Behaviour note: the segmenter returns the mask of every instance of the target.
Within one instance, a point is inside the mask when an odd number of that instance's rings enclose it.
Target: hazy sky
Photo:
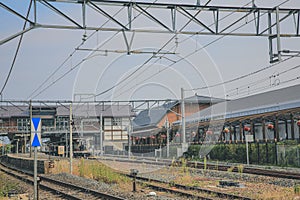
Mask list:
[[[96,100],[107,100],[114,99],[120,100],[137,99],[180,98],[180,87],[188,90],[211,85],[237,77],[269,66],[268,39],[264,37],[225,37],[201,50],[200,48],[221,36],[179,36],[175,39],[172,34],[158,34],[154,33],[142,34],[135,33],[132,48],[149,54],[134,54],[130,55],[117,53],[75,51],[70,58],[70,55],[81,42],[84,34],[91,35],[94,31],[74,30],[36,29],[27,32],[24,36],[18,56],[9,81],[3,93],[3,99],[16,99],[21,100],[34,99],[69,100],[75,97],[88,98],[92,94],[99,94],[117,84],[115,88],[109,92],[98,96]],[[187,96],[191,95],[196,92],[199,94],[235,98],[240,96],[291,85],[299,84],[299,80],[295,81],[287,81],[299,76],[299,58],[295,58],[252,76],[221,87],[199,90],[186,91]],[[122,33],[106,32],[98,32],[85,42],[82,48],[97,48],[101,46],[100,50],[125,50],[126,48]],[[5,38],[21,30],[24,22],[19,18],[0,7],[0,40]],[[13,58],[19,38],[17,38],[0,46],[0,87],[2,88]],[[38,23],[61,23],[66,21],[38,2]],[[3,0],[0,1],[25,15],[30,1]],[[54,4],[76,19],[81,19],[80,6],[72,4]],[[151,52],[157,51],[172,38],[173,38],[162,51],[171,53],[153,58],[142,68],[136,73],[125,81],[126,77],[142,65],[152,56]],[[282,39],[282,49],[287,49],[300,51],[300,38]],[[212,0],[210,5],[237,6],[243,6],[250,1],[232,0]],[[106,19],[88,9],[88,25],[100,26]],[[285,1],[271,0],[256,0],[256,5],[260,7],[273,7]],[[154,24],[140,15],[135,23],[141,28],[154,26]],[[293,8],[300,8],[300,2],[296,0],[291,0],[282,5],[282,7]],[[294,24],[291,20],[288,27],[283,25],[282,30],[295,30]],[[58,67],[60,69],[43,86],[39,87]],[[56,80],[74,67],[75,69],[58,81]],[[248,24],[244,30],[253,29],[254,24]],[[280,84],[276,87],[267,87],[271,84]],[[187,3],[194,3],[197,1],[183,1]],[[232,17],[226,20],[233,20],[238,18]],[[160,13],[163,19],[166,13]],[[133,34],[128,33],[129,40]],[[183,59],[192,52],[194,54]],[[116,12],[121,8],[114,8]],[[253,15],[246,19],[251,20]],[[113,25],[110,21],[107,26]],[[102,44],[110,38],[109,42]],[[201,1],[202,5],[207,1]],[[241,23],[247,23],[244,19]],[[274,74],[275,78],[269,78]],[[63,63],[68,58],[67,62]]]

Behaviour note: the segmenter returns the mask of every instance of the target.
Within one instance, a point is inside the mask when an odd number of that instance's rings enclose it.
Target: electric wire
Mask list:
[[[133,88],[137,85],[146,80],[148,80],[160,73],[164,71],[175,64],[182,61],[199,51],[211,45],[227,36],[231,33],[241,28],[246,25],[247,25],[251,22],[255,20],[256,18],[253,19],[248,22],[249,23],[243,24],[241,25],[229,32],[228,34],[220,36],[220,37],[208,43],[201,47],[202,48],[197,49],[191,53],[186,55],[185,57],[181,57],[180,59],[173,63],[167,66],[163,69],[156,73],[152,75],[138,83],[134,86],[132,87],[128,90],[120,94],[119,96]],[[265,14],[259,15],[262,16],[267,13],[263,13]],[[196,89],[192,89],[190,90],[195,90]],[[188,91],[190,91],[189,90],[185,90]],[[117,95],[116,97],[118,97]]]
[[[194,88],[190,90],[200,90],[216,87],[222,85],[223,85],[240,80],[258,73],[274,67],[275,66],[280,64],[281,63],[286,62],[286,61],[291,59],[297,56],[291,56],[287,58],[278,62],[268,66],[247,74],[245,74],[241,76],[228,80],[223,82],[217,83],[213,85],[200,87],[198,88]],[[300,56],[300,53],[299,54]]]
[[[159,53],[175,38],[176,38],[178,34],[176,32],[161,48],[148,59],[141,65],[131,73],[119,82],[107,89],[95,95],[94,97],[97,97],[102,95],[112,90],[127,80],[135,74],[140,70],[147,64]],[[191,19],[180,29],[182,30],[193,20]],[[209,4],[212,0],[208,0],[210,1],[206,2],[205,6]],[[199,10],[195,15],[196,16],[203,10]]]
[[[35,98],[44,92],[49,88],[67,75],[72,71],[75,69],[86,60],[91,57],[89,56],[79,61],[76,65],[59,77],[49,85],[43,89],[32,98]],[[100,48],[112,39],[119,33],[122,31],[118,31],[114,34],[107,40],[103,43],[102,42],[101,46],[96,49],[97,51]],[[133,21],[142,14],[140,13],[131,20]],[[147,9],[152,6],[148,6],[148,7],[144,9],[148,10]],[[108,19],[106,23],[107,23],[112,19]],[[157,2],[159,0],[155,0],[153,3]],[[122,8],[118,11],[120,12],[123,8]],[[118,12],[114,15],[114,16],[118,14]],[[106,24],[104,24],[100,27],[102,27]],[[64,65],[62,65],[58,68],[60,68]],[[49,80],[52,76],[47,79]],[[95,33],[98,31],[93,32]],[[128,22],[127,26],[129,24]],[[79,45],[78,49],[80,47]],[[76,50],[77,49],[73,50],[76,51]]]
[[[63,66],[64,68],[65,62],[66,64],[71,57],[72,59],[72,57],[81,46],[89,39],[95,34],[99,31],[98,30],[96,31],[95,31],[87,37],[85,41],[83,41],[78,45],[77,46],[65,60],[49,75],[47,79],[45,79],[30,95],[26,98],[29,99],[31,97],[47,83]],[[123,8],[119,9],[113,16],[115,16],[120,13],[123,9]],[[111,19],[109,19],[100,26],[102,27],[108,23]],[[36,95],[32,98],[34,98],[39,95]],[[106,43],[102,44],[103,45]]]
[[[272,75],[267,78],[259,80],[255,82],[251,83],[251,85],[256,86],[257,86],[258,83],[263,81],[265,82],[267,81],[271,83],[270,84],[265,86],[267,88],[269,88],[280,85],[284,83],[287,83],[298,79],[297,78],[297,77],[290,80],[292,81],[287,80],[283,82],[276,83],[276,82],[272,84],[271,82],[270,82],[271,78],[276,78],[280,76],[281,75],[286,74],[286,73],[296,69],[300,68],[300,65],[297,65],[281,72],[276,73],[276,75]],[[244,85],[243,87],[239,87],[231,90],[229,92],[233,91],[231,92],[233,93],[232,95],[228,94],[227,96],[236,96],[242,94],[246,92],[249,92],[251,87],[250,85]],[[256,88],[252,91],[258,92],[256,91],[261,91],[260,88]],[[234,90],[237,90],[236,94],[235,92],[234,94]],[[278,80],[280,79],[276,79],[275,81]],[[242,89],[243,88],[245,89]]]
[[[209,89],[209,88],[223,85],[248,77],[270,68],[275,66],[292,58],[296,57],[300,55],[300,52],[299,54],[291,56],[272,65],[261,69],[254,72],[252,72],[236,78],[220,83],[209,86],[205,86],[205,87],[189,89],[185,90],[186,91],[191,91],[203,89]],[[140,82],[136,84],[127,90],[121,93],[117,96],[115,97],[118,97],[128,91],[135,87],[142,82],[143,82],[150,79],[168,68],[178,62],[179,62],[187,57],[191,56],[189,55],[188,55],[184,58],[182,58],[176,62],[168,66],[164,69],[156,73]],[[198,51],[212,44],[225,37],[227,35],[224,35],[205,45],[201,48],[196,51]],[[255,20],[255,19],[259,16],[255,17],[247,23],[240,26],[230,32],[229,33],[233,32],[242,27]],[[278,6],[282,5],[289,1],[290,0],[287,0],[278,5]],[[297,68],[299,68],[299,66],[295,66],[294,69]],[[260,16],[267,14],[265,13]],[[195,53],[194,51],[191,55]],[[258,81],[262,81],[264,80],[260,80]],[[285,70],[288,71],[290,70]]]
[[[197,50],[191,54],[186,56],[186,57],[179,60],[176,62],[179,62],[187,57],[191,56],[191,55],[200,50],[207,47],[208,46],[227,36],[228,35],[223,35],[222,37],[218,38],[207,44],[201,48]],[[102,92],[97,94],[96,96],[99,96],[106,93],[111,90],[115,88],[117,86],[114,86]],[[245,25],[247,25],[249,22],[246,24],[243,24],[243,25],[236,28],[229,33],[231,33],[244,26]],[[286,1],[280,4],[281,5],[289,1],[290,0],[286,0]],[[251,22],[256,19],[254,17],[254,19],[250,21]],[[56,82],[62,78],[58,78],[60,79],[56,79],[58,80],[54,82]],[[119,85],[122,83],[120,82],[117,84]],[[144,62],[147,64],[149,61]],[[64,76],[68,73],[66,73],[62,76]],[[172,63],[169,67],[173,65]],[[77,64],[75,68],[78,66]],[[138,70],[135,71],[135,72],[136,73]],[[133,75],[129,75],[130,77]],[[71,72],[73,70],[72,68]]]
[[[4,89],[5,89],[7,84],[9,80],[13,69],[15,65],[16,60],[20,49],[23,38],[24,33],[23,32],[20,36],[20,37],[17,47],[16,51],[14,55],[12,63],[8,74],[6,78],[3,86],[0,92],[1,97],[3,94]],[[32,4],[32,1],[34,0],[31,0],[29,4],[28,10],[26,15],[26,19],[27,19],[28,19],[30,12]],[[23,31],[25,30],[27,23],[27,21],[25,20],[23,27]]]
[[[233,14],[235,13],[233,12],[230,13],[219,19],[219,23],[220,22],[225,19],[232,15]],[[197,34],[194,34],[185,39],[178,43],[182,43],[195,36]],[[175,46],[175,50],[174,50],[175,52],[178,44],[174,44],[176,45],[172,47],[166,52],[170,51],[170,53]],[[121,93],[120,95],[116,96],[117,97],[118,97],[123,94],[129,90],[130,90],[136,86],[134,86],[130,88],[126,91]],[[246,6],[247,6],[253,2],[251,1],[247,3],[241,7],[239,8],[242,8]],[[137,75],[140,75],[145,72],[148,68],[145,69]],[[216,24],[216,22],[213,23],[207,26],[210,27]],[[120,90],[127,86],[128,85],[125,85],[119,88],[118,89]],[[150,65],[151,66],[156,63],[157,63],[159,59],[158,58],[155,62]],[[180,29],[184,29],[188,24],[191,20],[182,28]],[[204,28],[203,29],[199,31],[199,33],[207,29]],[[142,80],[145,81],[150,79],[153,77],[150,77],[144,80]],[[199,12],[195,14],[195,16],[199,14]],[[210,4],[210,1],[206,4],[207,6],[209,2]],[[159,74],[157,73],[155,74],[153,75],[155,75]],[[143,82],[142,81],[140,82],[139,83]],[[175,62],[174,63],[175,65]]]

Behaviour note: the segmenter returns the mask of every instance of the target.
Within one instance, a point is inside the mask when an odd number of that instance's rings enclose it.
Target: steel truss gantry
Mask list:
[[[129,1],[89,0],[32,0],[33,14],[28,18],[23,15],[12,8],[0,2],[0,7],[10,12],[16,16],[26,21],[29,25],[25,29],[6,38],[0,41],[1,45],[35,28],[75,29],[86,30],[129,32],[164,33],[196,35],[247,36],[267,37],[269,42],[269,48],[270,62],[275,62],[291,51],[281,49],[281,38],[286,37],[299,37],[300,23],[300,9],[275,7],[271,8],[263,7],[258,7],[254,5],[243,7],[216,6],[200,5],[198,0],[195,4],[161,3],[156,3]],[[38,13],[38,4],[42,4],[52,12],[54,12],[66,19],[66,24],[53,24],[50,19],[48,23],[40,23]],[[67,3],[76,4],[81,6],[81,18],[72,16],[63,11],[63,5]],[[97,26],[90,25],[91,19],[87,17],[89,13],[95,12],[105,19],[109,19],[112,22],[105,25]],[[136,21],[137,16],[152,21],[151,25],[155,24],[156,28],[146,28],[145,24],[140,24]],[[122,14],[116,14],[116,7],[123,8]],[[283,30],[281,26],[290,28]],[[127,41],[126,35],[123,33],[125,41]],[[240,27],[247,25],[247,28]]]

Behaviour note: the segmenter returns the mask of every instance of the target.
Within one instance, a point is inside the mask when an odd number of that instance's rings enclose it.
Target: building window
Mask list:
[[[28,118],[19,118],[18,120],[17,118],[17,123],[18,131],[26,131],[30,130],[30,119]]]
[[[122,118],[112,118],[112,125],[115,126],[121,126],[122,124]]]

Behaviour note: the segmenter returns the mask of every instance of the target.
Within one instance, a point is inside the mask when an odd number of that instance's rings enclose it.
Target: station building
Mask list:
[[[123,149],[124,143],[128,143],[128,128],[130,124],[130,120],[135,114],[129,105],[122,105],[78,104],[74,104],[72,108],[73,127],[72,130],[74,154],[82,155],[85,154],[87,155],[100,152],[100,135],[102,135],[103,150]],[[43,104],[32,106],[32,117],[37,117],[41,118],[41,130],[42,142],[41,151],[48,153],[57,154],[57,146],[65,146],[64,154],[67,155],[70,143],[70,108],[68,104],[49,105]],[[14,148],[12,151],[22,153],[29,152],[30,146],[30,105],[18,105],[15,103],[7,102],[0,105],[0,132],[1,136],[7,136],[10,140]]]

